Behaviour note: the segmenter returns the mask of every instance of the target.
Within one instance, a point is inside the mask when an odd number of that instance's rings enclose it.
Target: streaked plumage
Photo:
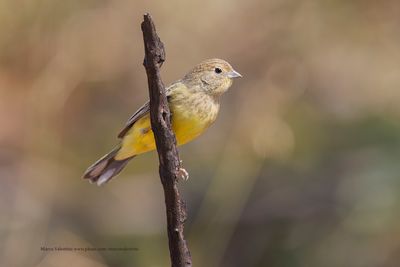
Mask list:
[[[172,115],[171,121],[173,130],[176,136],[178,145],[184,144],[192,140],[197,137],[207,129],[216,119],[219,109],[219,99],[222,94],[227,91],[232,84],[232,79],[236,77],[242,77],[226,61],[219,59],[211,59],[203,62],[196,66],[180,80],[167,87],[166,91]],[[122,141],[116,148],[99,160],[86,170],[84,177],[99,185],[103,184],[119,173],[131,158],[138,155],[155,149],[155,143],[153,134],[150,123],[149,102],[147,102],[132,115],[118,136]]]

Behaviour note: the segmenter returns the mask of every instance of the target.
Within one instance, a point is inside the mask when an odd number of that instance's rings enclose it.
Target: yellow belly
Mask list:
[[[151,127],[149,113],[135,123],[130,130],[124,137],[121,144],[121,148],[115,157],[117,160],[121,160],[153,150],[156,148],[154,137]],[[187,114],[187,112],[182,112],[177,108],[172,108],[172,127],[176,137],[178,145],[182,145],[192,140],[197,137],[206,130],[215,119],[215,116],[201,117],[194,114]]]

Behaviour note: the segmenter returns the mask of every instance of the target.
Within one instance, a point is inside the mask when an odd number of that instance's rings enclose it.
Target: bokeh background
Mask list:
[[[159,180],[157,154],[150,153],[134,159],[119,177],[101,188],[80,179],[85,168],[117,143],[116,135],[129,117],[148,97],[145,72],[142,64],[144,51],[140,23],[144,12],[151,12],[166,48],[167,60],[161,70],[165,84],[180,78],[194,65],[207,58],[218,57],[228,60],[243,76],[223,98],[221,112],[216,124],[197,140],[179,149],[191,178],[181,186],[189,211],[186,233],[195,266],[304,267],[347,267],[400,266],[400,121],[400,1],[348,0],[152,1],[102,0],[0,0],[0,266],[10,267],[117,266],[169,266],[162,187]],[[49,252],[40,251],[44,247],[127,247],[135,251]]]

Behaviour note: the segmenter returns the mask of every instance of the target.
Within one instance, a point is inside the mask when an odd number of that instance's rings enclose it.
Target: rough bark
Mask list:
[[[167,220],[167,226],[171,264],[174,267],[192,266],[191,255],[184,237],[184,223],[186,219],[186,209],[185,204],[178,190],[178,177],[180,166],[179,154],[176,145],[176,139],[171,127],[170,111],[167,100],[165,88],[160,76],[160,68],[165,59],[165,55],[164,46],[157,34],[150,14],[146,13],[144,16],[144,20],[141,25],[144,39],[145,53],[144,65],[146,70],[149,88],[151,124],[155,139],[159,158],[159,172],[164,191]]]

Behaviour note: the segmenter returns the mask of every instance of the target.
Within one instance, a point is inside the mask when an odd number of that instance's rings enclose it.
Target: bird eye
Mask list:
[[[215,73],[219,74],[222,73],[222,69],[220,68],[215,68]]]

